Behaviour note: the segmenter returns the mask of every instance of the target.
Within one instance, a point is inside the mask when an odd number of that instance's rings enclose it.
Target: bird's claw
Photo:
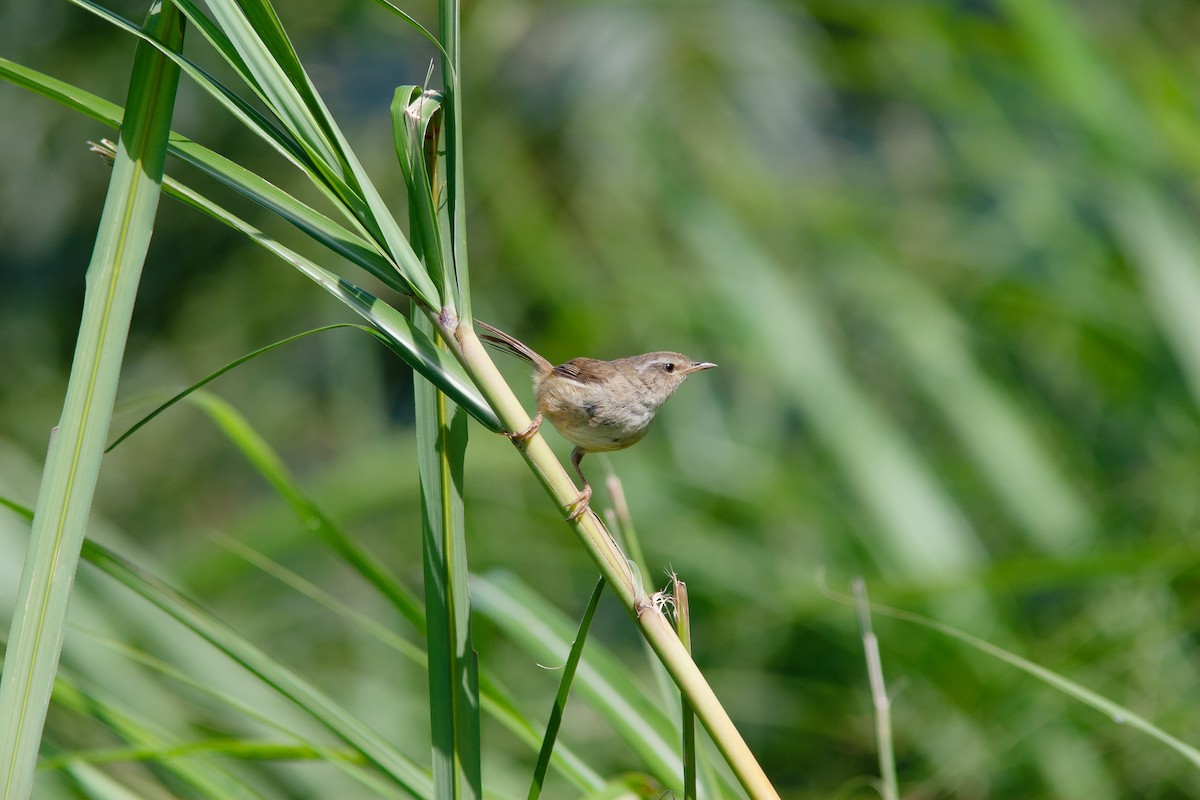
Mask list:
[[[539,430],[543,420],[543,415],[539,412],[525,429],[519,432],[504,432],[504,435],[508,437],[516,446],[523,449]]]
[[[584,515],[589,509],[589,504],[592,493],[591,485],[585,484],[583,489],[574,501],[567,506],[571,511],[566,521],[576,521]]]

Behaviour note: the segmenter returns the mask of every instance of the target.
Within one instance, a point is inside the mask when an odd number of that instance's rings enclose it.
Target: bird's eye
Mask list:
[[[673,373],[675,369],[676,365],[671,362],[666,362],[664,366],[665,371],[669,373]]]

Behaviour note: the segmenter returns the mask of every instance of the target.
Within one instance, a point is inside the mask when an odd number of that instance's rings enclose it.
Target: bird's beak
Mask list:
[[[684,375],[689,374],[694,372],[717,367],[717,364],[710,362],[692,362],[688,367]]]

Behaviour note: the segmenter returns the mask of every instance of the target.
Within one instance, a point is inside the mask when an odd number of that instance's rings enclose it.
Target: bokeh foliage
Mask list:
[[[650,561],[688,580],[695,654],[785,796],[826,797],[875,772],[865,674],[852,611],[820,593],[818,569],[834,587],[865,574],[874,599],[927,612],[1050,667],[1141,713],[1188,742],[1200,740],[1193,624],[1197,582],[1192,547],[1200,501],[1200,244],[1196,232],[1200,87],[1191,39],[1200,12],[1187,3],[1089,4],[1054,1],[532,5],[504,1],[467,5],[463,21],[464,117],[475,314],[514,332],[553,360],[674,348],[722,365],[685,386],[638,449],[614,456]],[[278,499],[194,409],[178,408],[120,447],[106,463],[96,502],[97,536],[156,566],[284,661],[301,664],[369,717],[383,693],[423,723],[422,676],[398,679],[379,649],[211,540],[216,531],[261,549],[344,599],[373,608],[370,591],[311,544]],[[878,619],[884,670],[897,692],[894,719],[901,787],[917,796],[1174,797],[1200,793],[1196,771],[1175,753],[950,640],[900,622]],[[106,171],[82,143],[105,133],[34,96],[0,85],[0,179],[1,491],[31,502],[48,429],[55,419]],[[369,338],[338,331],[306,340],[225,376],[212,388],[247,414],[322,504],[416,586],[421,575],[409,376]],[[145,392],[173,391],[247,351],[306,327],[346,319],[345,311],[199,214],[165,203],[139,298],[122,394],[136,420]],[[366,4],[291,3],[280,13],[371,173],[396,175],[390,202],[403,209],[386,112],[393,87],[422,78],[431,47]],[[468,456],[467,511],[473,570],[509,570],[577,615],[593,583],[592,569],[500,439],[475,426]],[[0,53],[118,100],[133,43],[67,5],[15,2],[0,9]],[[302,191],[285,169],[185,85],[174,128]],[[483,621],[475,645],[536,708],[548,708],[556,681]],[[616,772],[631,760],[581,704],[569,711],[563,736]],[[24,534],[19,522],[0,515],[0,597],[11,597]],[[620,649],[637,650],[623,618],[602,606],[592,634]],[[532,756],[502,744],[483,769],[502,783]],[[81,589],[104,581],[84,570]]]

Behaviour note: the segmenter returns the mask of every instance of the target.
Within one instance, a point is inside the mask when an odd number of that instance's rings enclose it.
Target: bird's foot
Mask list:
[[[582,490],[575,500],[570,503],[567,507],[571,510],[569,516],[565,519],[568,521],[576,521],[586,513],[589,509],[589,504],[592,493],[591,486],[585,483]]]
[[[517,447],[523,449],[539,430],[543,420],[543,415],[539,412],[533,419],[528,427],[522,431],[518,432],[505,432],[504,435],[508,437]]]

